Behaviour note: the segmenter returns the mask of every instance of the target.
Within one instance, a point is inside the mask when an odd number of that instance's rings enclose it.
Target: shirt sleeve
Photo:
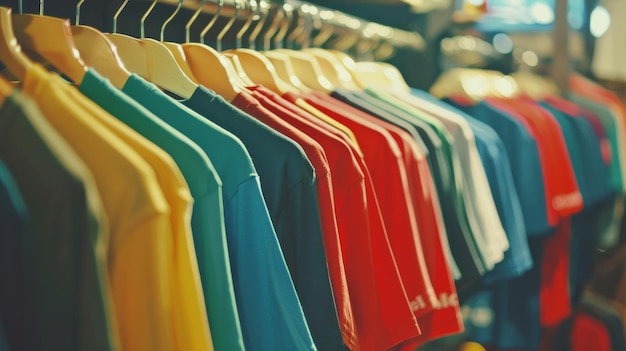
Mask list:
[[[298,350],[316,350],[297,295],[282,253],[262,195],[258,177],[251,177],[240,184],[236,194],[226,205],[225,221],[228,235],[228,243],[236,297],[246,349],[251,350],[285,351]]]

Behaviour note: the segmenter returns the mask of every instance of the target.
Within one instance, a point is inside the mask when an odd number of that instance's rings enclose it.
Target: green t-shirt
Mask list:
[[[184,176],[194,201],[191,222],[194,242],[213,342],[216,349],[243,350],[243,341],[233,287],[230,263],[226,240],[222,191],[222,182],[208,157],[197,144],[164,122],[138,103],[117,89],[90,68],[86,74],[78,90],[98,105],[168,153],[174,160]]]

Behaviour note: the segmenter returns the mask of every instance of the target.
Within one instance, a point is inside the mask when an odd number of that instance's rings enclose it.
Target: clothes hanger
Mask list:
[[[548,96],[560,96],[561,94],[559,89],[555,82],[547,78],[529,71],[519,71],[509,74],[515,81],[520,92],[522,92],[527,95],[536,100],[541,100]]]
[[[130,77],[131,73],[126,69],[117,53],[116,48],[101,32],[91,27],[80,25],[80,8],[85,0],[81,0],[77,3],[76,10],[76,18],[75,25],[71,26],[72,33],[75,44],[84,62],[89,66],[95,68],[98,73],[109,79],[114,86],[121,89]]]
[[[243,83],[239,82],[239,77],[237,73],[229,60],[214,49],[204,44],[204,38],[209,29],[214,25],[218,18],[223,7],[223,0],[219,0],[216,14],[200,33],[200,43],[186,43],[182,45],[183,50],[187,58],[190,69],[200,84],[213,90],[227,100],[231,101],[242,91]],[[197,17],[202,8],[201,6],[196,12],[187,25],[190,27]],[[238,0],[237,2],[237,13],[240,6]],[[211,66],[211,70],[206,68]]]
[[[279,94],[283,94],[287,92],[298,92],[298,90],[284,81],[277,75],[276,70],[271,61],[266,57],[254,49],[239,48],[232,50],[228,50],[224,53],[230,53],[236,55],[240,61],[242,67],[253,82],[260,84],[273,91]],[[250,43],[256,42],[257,36],[260,30],[256,28],[263,27],[266,17],[262,17],[257,26],[252,32],[250,39]],[[277,22],[275,19],[267,32],[277,30]],[[264,39],[264,46],[267,42],[267,34]]]
[[[275,51],[279,53],[285,53],[289,59],[294,68],[294,70],[299,79],[304,83],[304,85],[314,90],[330,93],[335,89],[329,78],[325,75],[317,61],[311,56],[305,53],[293,50],[283,49],[276,49]]]
[[[87,69],[76,48],[71,34],[70,21],[43,15],[44,2],[40,0],[40,15],[24,14],[13,14],[12,20],[15,36],[21,46],[30,58],[34,58],[35,61],[44,60],[51,64],[67,77],[76,83],[80,83],[85,75]]]
[[[198,85],[188,77],[180,67],[171,53],[163,43],[154,39],[149,38],[145,38],[145,22],[155,6],[158,0],[154,0],[153,2],[141,19],[140,23],[141,27],[141,36],[140,43],[146,52],[147,66],[147,75],[145,78],[160,87],[185,99],[189,99],[198,87]]]
[[[190,69],[189,65],[181,45],[179,43],[169,42],[164,41],[164,34],[166,26],[170,23],[179,12],[183,4],[183,0],[179,0],[178,4],[174,12],[166,20],[163,24],[161,28],[160,35],[160,40],[170,52],[176,61],[178,65],[185,74],[191,80],[195,83],[198,84],[198,83]],[[200,10],[207,0],[203,0],[199,8]]]
[[[431,88],[430,93],[437,98],[460,96],[467,98],[475,102],[479,101],[488,96],[499,97],[511,97],[516,91],[516,82],[510,77],[506,77],[501,73],[496,71],[461,68],[456,68],[445,72],[440,76]]]
[[[146,52],[144,48],[137,39],[127,35],[117,33],[117,20],[122,11],[126,6],[129,0],[124,0],[123,2],[116,12],[113,17],[113,28],[112,33],[107,33],[103,34],[117,47],[117,52],[127,70],[136,74],[141,77],[147,77],[148,73]]]
[[[305,53],[293,50],[278,48],[273,51],[277,53],[286,55],[294,69],[295,73],[303,84],[311,89],[326,92],[330,92],[334,89],[333,85],[322,70],[319,64],[312,55],[308,55]]]
[[[7,67],[9,72],[19,80],[23,80],[28,69],[32,66],[33,62],[23,53],[20,45],[17,40],[13,31],[13,27],[11,15],[11,9],[6,7],[0,7],[0,61]]]
[[[305,86],[296,74],[294,69],[289,58],[286,54],[274,51],[264,51],[263,55],[269,59],[274,67],[279,78],[286,82],[290,83],[294,87],[301,92],[309,93],[311,90],[309,87]],[[303,21],[299,21],[297,25],[304,25]],[[280,34],[276,36],[280,38]],[[284,28],[285,26],[281,27]]]
[[[250,5],[251,12],[241,29],[237,32],[236,37],[236,48],[241,48],[242,46],[243,37],[248,30],[251,26],[257,14],[259,7],[256,1],[247,1],[248,5]],[[242,65],[237,55],[230,53],[224,53],[223,55],[229,59],[232,63],[241,81],[246,85],[243,86],[251,86],[255,85],[253,81],[249,78]]]
[[[355,81],[352,75],[349,71],[339,60],[336,56],[324,49],[318,48],[308,48],[301,50],[312,55],[318,60],[322,69],[326,72],[335,72],[327,74],[337,79],[331,81],[334,85],[347,90],[359,90],[360,86]]]

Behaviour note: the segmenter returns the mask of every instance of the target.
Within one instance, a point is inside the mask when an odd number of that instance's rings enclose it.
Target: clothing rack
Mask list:
[[[191,10],[196,10],[200,8],[203,13],[215,15],[219,11],[220,16],[229,17],[236,16],[241,19],[246,19],[250,16],[255,16],[255,20],[267,15],[276,14],[281,7],[284,14],[281,21],[290,21],[296,17],[303,20],[305,26],[314,26],[318,30],[324,29],[340,36],[353,36],[353,41],[373,43],[372,47],[388,45],[396,49],[404,49],[420,51],[425,48],[425,42],[419,33],[407,31],[364,20],[342,12],[297,0],[272,1],[240,0],[223,0],[220,8],[218,0],[182,0],[182,7]],[[175,7],[180,2],[176,0],[159,0],[160,3],[169,4]],[[312,34],[311,28],[307,28],[308,34]]]

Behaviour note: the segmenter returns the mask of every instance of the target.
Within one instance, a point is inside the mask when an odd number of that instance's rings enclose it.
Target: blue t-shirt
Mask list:
[[[247,150],[240,140],[229,132],[173,99],[140,77],[132,75],[124,86],[122,91],[199,145],[213,163],[222,181],[226,235],[231,264],[235,294],[246,350],[316,350],[297,295],[277,239],[263,196],[258,175]]]
[[[497,281],[519,276],[532,267],[532,261],[528,247],[526,230],[520,202],[514,182],[510,164],[503,142],[492,128],[447,103],[440,101],[427,93],[416,89],[411,89],[412,94],[445,108],[466,119],[475,136],[477,148],[484,167],[497,210],[511,247],[505,252],[504,259],[495,266],[493,270],[487,273],[483,279],[488,284]]]
[[[510,164],[514,182],[522,209],[526,229],[528,237],[550,233],[552,227],[548,224],[546,201],[542,169],[540,161],[537,143],[522,123],[507,113],[498,109],[484,101],[472,106],[466,106],[455,104],[453,100],[449,102],[492,128],[499,136],[504,145]]]

